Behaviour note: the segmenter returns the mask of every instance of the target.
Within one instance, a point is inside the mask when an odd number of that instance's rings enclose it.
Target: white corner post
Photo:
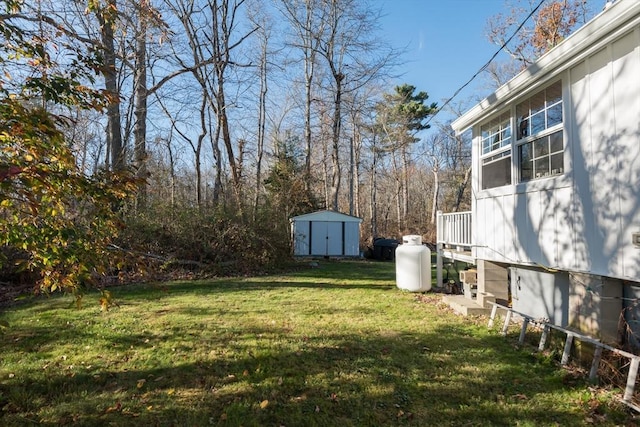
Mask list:
[[[442,237],[443,231],[442,211],[437,211],[436,230],[436,279],[437,283],[434,285],[437,287],[441,287],[443,283],[443,248]]]

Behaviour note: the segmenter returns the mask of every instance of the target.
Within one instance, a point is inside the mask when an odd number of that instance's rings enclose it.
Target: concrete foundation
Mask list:
[[[477,260],[477,267],[478,294],[481,294],[494,297],[496,302],[506,305],[510,302],[509,301],[508,266],[484,260]]]
[[[620,280],[580,273],[571,273],[570,278],[570,285],[569,322],[571,326],[586,334],[599,338],[603,341],[616,344],[619,340],[619,324],[623,306],[623,284]]]

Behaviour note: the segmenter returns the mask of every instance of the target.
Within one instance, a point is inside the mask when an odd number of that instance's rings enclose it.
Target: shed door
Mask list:
[[[343,255],[343,227],[342,222],[313,221],[311,224],[311,255],[334,256]]]

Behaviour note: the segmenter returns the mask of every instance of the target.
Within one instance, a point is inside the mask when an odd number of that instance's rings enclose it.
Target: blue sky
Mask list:
[[[382,5],[382,12],[385,16],[381,20],[383,34],[394,47],[407,47],[406,59],[407,63],[398,69],[405,74],[398,80],[416,86],[417,90],[426,91],[429,95],[429,101],[436,102],[440,105],[475,74],[490,58],[498,50],[498,46],[491,44],[485,37],[487,18],[504,11],[505,0],[375,0]],[[485,80],[480,76],[455,99],[460,101],[471,96],[487,96],[489,91],[484,87]]]

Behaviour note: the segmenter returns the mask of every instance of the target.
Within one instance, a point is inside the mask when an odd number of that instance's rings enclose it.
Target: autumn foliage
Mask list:
[[[10,261],[18,264],[21,269],[37,272],[41,289],[51,291],[58,289],[75,289],[80,285],[90,283],[95,275],[104,271],[105,263],[109,256],[105,252],[109,240],[117,231],[118,217],[112,208],[127,196],[128,178],[104,175],[91,177],[84,176],[75,166],[75,160],[54,117],[42,108],[30,108],[22,102],[4,98],[0,103],[0,202],[3,211],[0,217],[1,245],[15,249],[11,253],[22,255]]]
[[[106,253],[110,240],[116,235],[119,225],[117,208],[128,195],[133,187],[128,175],[102,174],[87,177],[76,165],[76,160],[62,129],[73,125],[70,121],[52,111],[62,111],[66,108],[101,109],[105,104],[104,94],[83,84],[91,80],[92,64],[87,57],[78,56],[64,69],[52,61],[43,45],[43,39],[4,21],[0,25],[2,37],[1,51],[7,85],[0,85],[0,207],[0,269],[5,273],[9,271],[29,271],[37,278],[38,288],[44,291],[66,290],[77,291],[103,273],[115,258]],[[8,2],[4,4],[10,14],[19,12],[19,3]]]
[[[578,21],[577,10],[578,3],[570,7],[569,2],[567,0],[560,2],[553,2],[541,8],[538,14],[537,20],[531,40],[532,44],[539,53],[543,53],[560,43],[571,31]]]

